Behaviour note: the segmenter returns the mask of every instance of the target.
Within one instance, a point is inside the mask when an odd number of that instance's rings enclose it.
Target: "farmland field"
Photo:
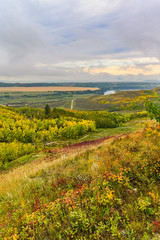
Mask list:
[[[31,107],[36,107],[44,108],[45,104],[49,104],[51,108],[59,107],[57,108],[70,109],[71,107],[71,103],[73,99],[75,99],[87,97],[91,96],[97,92],[99,88],[91,87],[78,87],[63,86],[61,87],[53,86],[47,87],[49,86],[35,86],[33,87],[0,87],[0,103],[1,105],[18,107],[22,107],[26,106]]]
[[[144,104],[144,99],[150,97],[151,97],[154,102],[159,105],[159,97],[160,93],[159,88],[154,88],[160,85],[157,83],[148,84],[144,83],[113,83],[109,82],[105,83],[100,82],[94,83],[60,83],[58,86],[58,83],[28,83],[4,84],[0,83],[0,104],[5,106],[18,107],[25,107],[44,108],[47,103],[51,108],[57,108],[78,110],[89,111],[87,110],[96,111],[109,111],[111,112],[116,111],[120,112],[133,111],[140,111],[145,109]],[[107,95],[105,96],[103,95],[105,91],[111,91],[111,90],[115,92],[115,94]],[[146,89],[155,89],[153,90],[137,90],[140,89]],[[126,89],[126,91],[121,92],[119,91]],[[132,89],[134,91],[127,91]]]
[[[98,88],[86,87],[54,87],[50,86],[52,87],[0,87],[0,92],[40,92],[57,91],[85,91],[90,90],[95,91],[93,90],[98,90]]]
[[[58,91],[59,88],[56,87],[26,87],[30,92],[19,92],[13,91],[9,92],[9,91],[10,87],[5,88],[8,92],[0,92],[0,104],[2,105],[14,107],[25,107],[44,108],[47,103],[52,108],[56,108],[71,109],[71,105],[73,110],[78,110],[89,111],[87,110],[96,111],[103,111],[103,110],[112,112],[115,111],[119,111],[123,112],[130,111],[140,111],[145,109],[144,103],[146,98],[152,98],[152,101],[159,105],[160,93],[160,87],[152,90],[147,90],[125,91],[117,92],[114,94],[106,95],[102,95],[99,90],[87,90],[73,91],[70,89],[84,89],[82,88],[62,87],[61,90],[68,89],[68,91]],[[37,89],[37,93],[29,90],[31,89]],[[15,87],[11,89],[25,89],[21,88]],[[51,91],[43,91],[42,90],[49,89]],[[57,91],[52,91],[52,89],[57,89]],[[39,88],[42,89],[38,92]],[[95,88],[89,88],[92,89],[97,89]]]
[[[59,91],[55,92],[49,91],[47,92],[0,92],[0,103],[1,105],[19,107],[23,107],[25,106],[39,108],[44,108],[45,104],[50,104],[48,105],[52,108],[57,108],[70,109],[72,100],[75,99],[84,98],[95,95],[93,91]],[[75,108],[75,103],[74,105],[74,110]]]

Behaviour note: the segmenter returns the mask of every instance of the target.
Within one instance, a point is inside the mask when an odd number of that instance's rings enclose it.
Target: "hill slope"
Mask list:
[[[111,112],[116,111],[124,111],[128,110],[132,111],[143,110],[145,109],[145,102],[146,98],[156,101],[159,99],[159,94],[160,94],[159,90],[160,88],[158,88],[151,90],[147,90],[121,91],[113,94],[105,95],[96,95],[76,100],[75,104],[75,108],[79,110],[81,109],[85,110],[86,109],[95,110],[99,109],[102,110],[106,110]]]
[[[51,151],[46,157],[28,165],[29,172],[25,172],[23,168],[15,169],[13,175],[9,174],[7,182],[6,183],[7,175],[1,176],[0,200],[0,224],[1,226],[0,235],[2,239],[110,239],[158,239],[160,231],[160,187],[159,183],[160,177],[160,125],[148,125],[144,130],[124,137],[116,138],[102,145],[97,148],[80,151],[74,156],[76,149],[68,153],[62,151],[59,155]],[[39,163],[44,167],[38,170]],[[5,191],[7,186],[8,192]]]

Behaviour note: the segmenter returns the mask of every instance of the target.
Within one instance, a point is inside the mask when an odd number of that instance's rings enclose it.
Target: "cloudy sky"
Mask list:
[[[47,82],[70,81],[107,81],[128,80],[132,81],[155,80],[160,80],[160,0],[55,0],[0,0],[0,7],[1,11],[0,18],[0,81],[9,82],[17,82],[38,81]]]

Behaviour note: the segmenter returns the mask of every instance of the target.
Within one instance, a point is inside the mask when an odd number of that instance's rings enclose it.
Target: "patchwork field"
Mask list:
[[[10,86],[10,85],[5,86],[0,83],[0,104],[5,106],[18,107],[25,107],[44,108],[47,103],[51,108],[57,108],[88,111],[98,111],[121,112],[132,112],[141,111],[145,110],[145,105],[144,103],[146,98],[151,99],[159,107],[160,93],[160,88],[158,87],[151,90],[145,90],[119,91],[125,87],[128,89],[137,88],[143,89],[146,85],[145,84],[137,85],[133,86],[127,83],[126,84],[122,83],[118,85],[114,85],[108,82],[108,85],[96,83],[87,85],[80,83],[74,84],[49,86],[44,84],[34,84],[33,85],[22,84]],[[116,94],[103,95],[106,90],[114,90]],[[154,88],[156,85],[153,85]]]
[[[94,91],[99,89],[100,88],[84,87],[54,87],[50,86],[52,87],[0,87],[0,92],[40,92],[57,91],[85,91],[90,90]]]

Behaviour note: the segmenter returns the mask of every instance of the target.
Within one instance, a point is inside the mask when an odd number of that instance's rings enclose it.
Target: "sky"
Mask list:
[[[0,0],[0,7],[1,11],[0,18],[0,81],[7,82],[63,82],[110,81],[160,81],[160,0],[54,0]]]

